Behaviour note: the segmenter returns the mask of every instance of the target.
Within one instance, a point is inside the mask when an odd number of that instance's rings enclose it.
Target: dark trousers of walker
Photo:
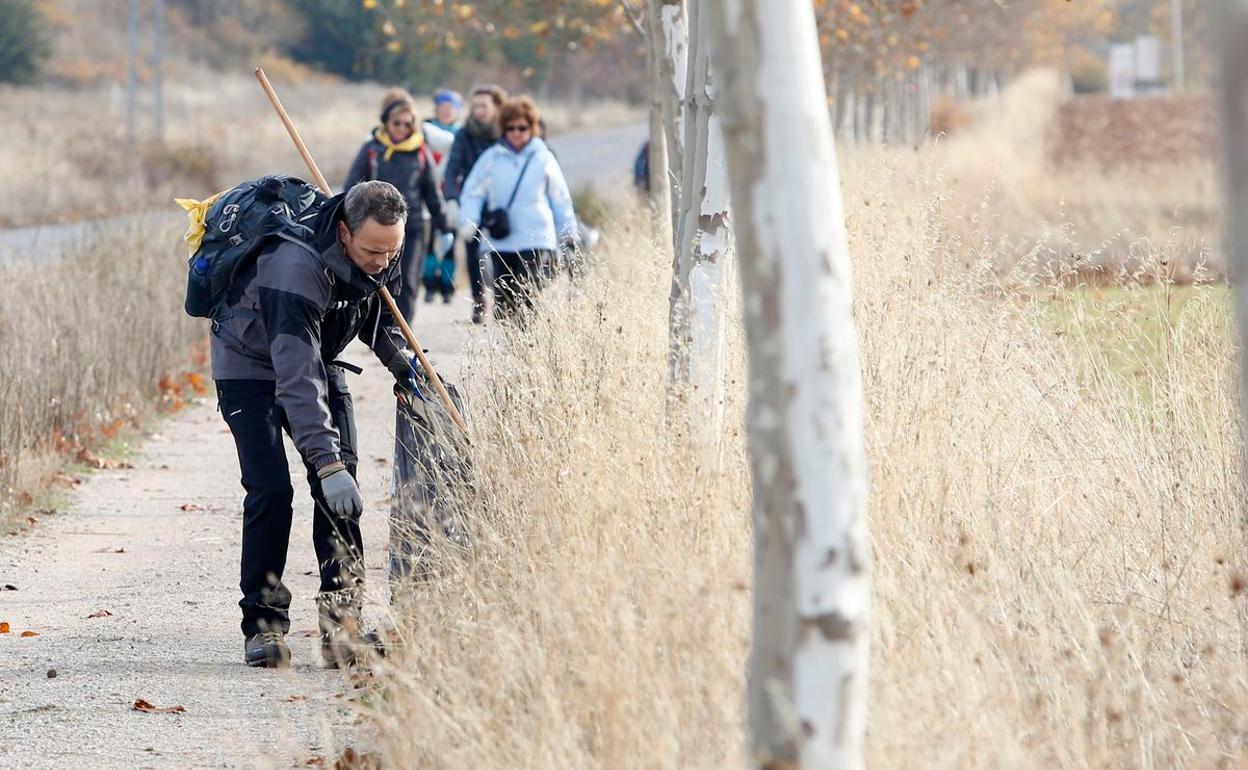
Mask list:
[[[523,315],[533,308],[537,293],[543,286],[543,272],[553,253],[549,250],[536,249],[517,252],[496,252],[491,255],[494,273],[495,317],[499,320],[514,320],[523,321]]]
[[[275,382],[259,380],[217,380],[219,408],[235,440],[244,490],[241,568],[240,584],[243,634],[247,637],[266,630],[289,631],[290,592],[282,581],[287,557],[292,521],[293,489],[282,434],[291,430],[283,408],[275,400]],[[314,504],[312,536],[319,567],[321,592],[359,585],[363,579],[363,545],[358,518],[340,518],[328,510],[315,468],[304,462]],[[342,370],[330,366],[328,405],[339,436],[342,460],[353,477],[357,474],[356,431],[352,402]]]
[[[483,275],[483,261],[480,246],[480,240],[476,237],[466,239],[464,244],[466,267],[473,301],[477,304],[483,303],[485,299],[485,287]]]

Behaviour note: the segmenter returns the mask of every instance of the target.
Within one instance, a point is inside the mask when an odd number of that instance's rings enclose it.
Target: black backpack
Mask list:
[[[211,318],[216,315],[233,280],[270,237],[280,237],[313,249],[309,241],[314,234],[316,217],[327,198],[318,188],[298,178],[278,175],[269,175],[239,185],[214,197],[201,222],[197,222],[195,208],[206,205],[192,201],[180,202],[192,215],[192,229],[187,235],[188,243],[198,231],[203,237],[189,261],[185,308],[189,316]]]

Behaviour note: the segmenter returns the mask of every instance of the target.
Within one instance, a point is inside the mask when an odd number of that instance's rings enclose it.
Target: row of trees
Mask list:
[[[29,84],[37,80],[44,64],[51,52],[51,47],[47,28],[32,0],[0,0],[0,83]]]
[[[749,356],[749,439],[754,490],[755,606],[748,692],[752,761],[757,768],[859,768],[865,727],[869,606],[867,515],[868,484],[863,431],[863,405],[850,291],[851,274],[833,138],[813,9],[808,0],[643,0],[645,5],[619,0],[645,41],[652,89],[651,182],[656,240],[674,254],[670,302],[670,420],[685,420],[707,467],[717,467],[722,423],[723,313],[730,254],[737,255]]]
[[[630,83],[618,75],[636,68],[619,65],[637,60],[639,52],[620,7],[610,0],[471,0],[467,2],[442,2],[438,0],[305,0],[296,6],[306,19],[308,34],[290,49],[293,57],[347,78],[402,82],[421,90],[497,72],[514,87],[526,86],[544,92],[552,88],[575,92],[585,87],[587,77],[612,71],[617,74],[603,85],[620,95]]]
[[[826,90],[811,6],[806,0],[645,0],[644,16],[624,0],[645,37],[657,113],[652,171],[679,183],[655,196],[655,229],[662,244],[673,238],[673,390],[677,400],[690,384],[682,359],[694,370],[705,351],[682,338],[681,313],[696,314],[698,286],[681,275],[706,252],[719,264],[726,258],[717,223],[730,221],[741,280],[749,362],[749,428],[755,539],[754,620],[748,691],[748,716],[752,767],[821,770],[863,767],[870,600],[867,518],[868,485],[863,433],[863,403],[851,302],[851,275],[830,116],[821,101]],[[1221,85],[1229,201],[1234,273],[1248,273],[1248,6],[1241,0],[1218,0],[1222,54]],[[1235,280],[1241,338],[1248,334],[1248,280]],[[716,166],[726,168],[732,206],[716,210]],[[1241,357],[1242,386],[1248,394],[1248,357]],[[693,421],[706,419],[695,401]]]

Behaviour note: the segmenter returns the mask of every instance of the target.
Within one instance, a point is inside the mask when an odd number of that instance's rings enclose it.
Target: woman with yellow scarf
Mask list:
[[[420,267],[429,240],[426,235],[425,224],[429,222],[432,229],[430,235],[454,232],[445,217],[444,201],[437,179],[433,154],[427,147],[413,98],[405,90],[393,89],[384,97],[380,121],[372,136],[360,149],[347,175],[344,191],[361,181],[379,180],[391,183],[403,193],[410,210],[401,261],[402,287],[395,301],[407,319],[412,319],[420,283]]]

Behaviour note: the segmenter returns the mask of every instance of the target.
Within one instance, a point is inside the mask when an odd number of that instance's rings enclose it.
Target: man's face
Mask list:
[[[351,233],[344,222],[339,222],[338,226],[339,238],[344,251],[352,262],[368,275],[375,276],[384,272],[392,260],[396,258],[402,248],[405,228],[405,222],[401,220],[391,225],[384,225],[371,218],[367,218],[357,229],[355,233]]]
[[[455,122],[457,115],[457,109],[454,104],[448,101],[443,101],[438,104],[436,108],[436,116],[439,122],[445,125],[450,125]]]
[[[472,115],[478,122],[487,124],[493,122],[496,117],[496,107],[492,97],[486,94],[473,95],[471,109]]]

